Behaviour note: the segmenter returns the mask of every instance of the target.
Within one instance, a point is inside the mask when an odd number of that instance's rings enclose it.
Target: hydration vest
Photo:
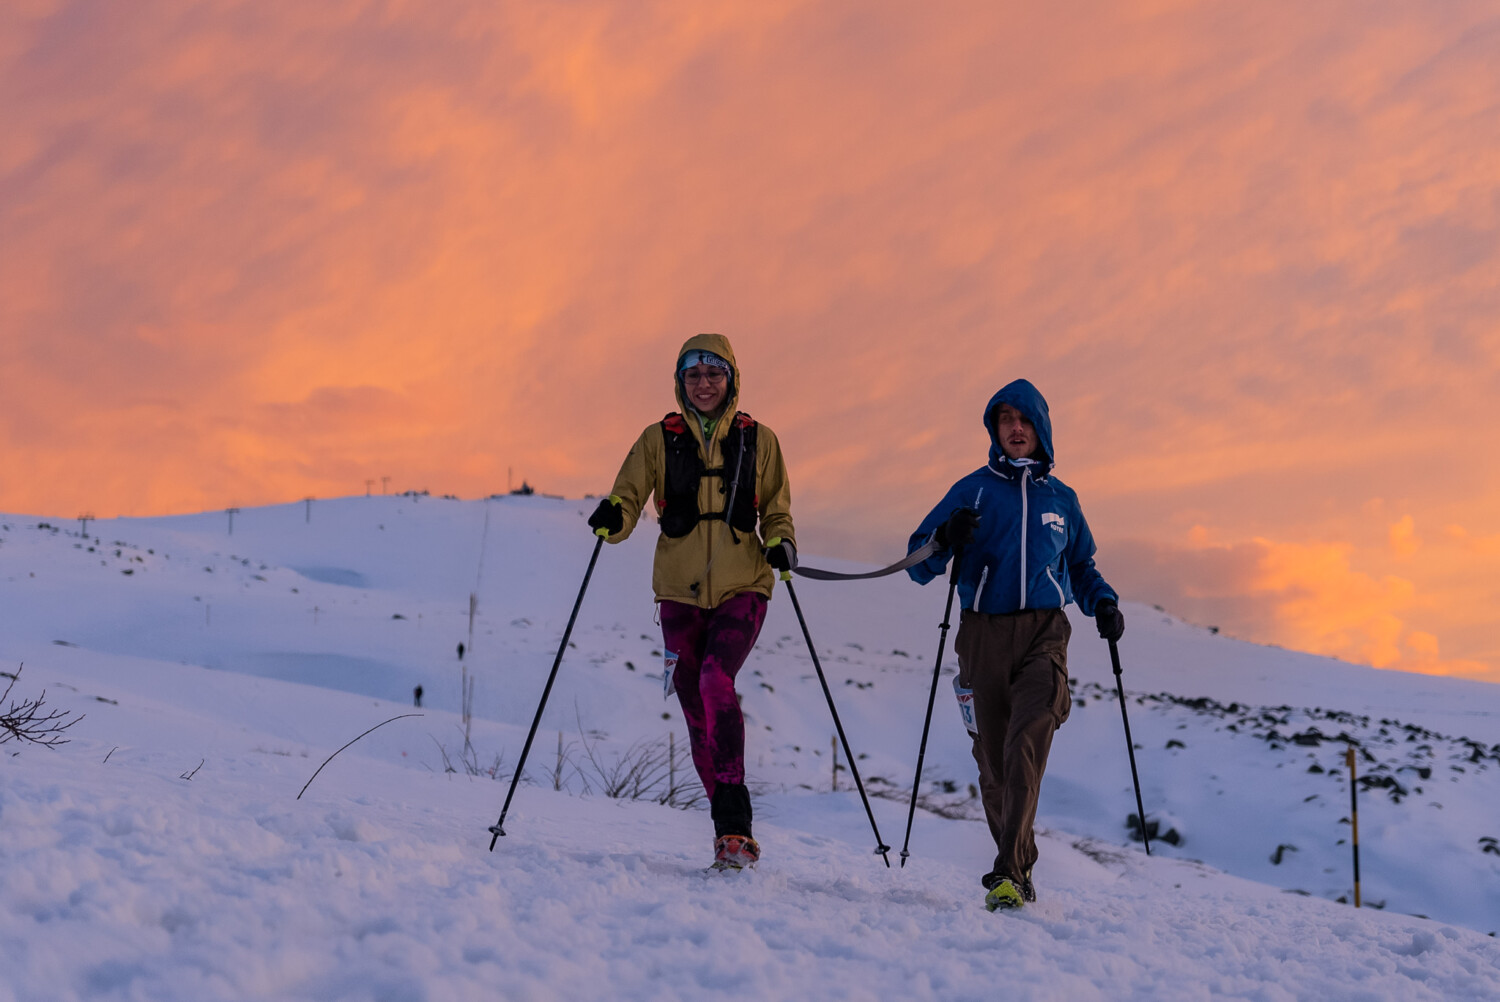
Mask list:
[[[665,495],[658,504],[660,530],[668,537],[677,538],[688,535],[700,521],[726,520],[733,530],[753,534],[758,520],[758,499],[756,488],[757,423],[748,415],[737,411],[733,416],[731,429],[721,446],[726,457],[725,467],[707,468],[686,420],[680,413],[672,412],[661,421],[665,450]],[[698,502],[700,485],[704,475],[720,478],[719,493],[725,496],[724,507],[715,512],[701,513]]]

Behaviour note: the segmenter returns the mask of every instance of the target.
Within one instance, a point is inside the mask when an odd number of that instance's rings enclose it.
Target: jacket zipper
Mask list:
[[[702,601],[709,603],[706,607],[713,608],[711,600],[713,594],[711,582],[712,569],[714,564],[714,548],[715,526],[709,525],[705,544],[706,558],[703,586],[704,590]],[[712,466],[713,437],[708,434],[701,414],[699,414],[700,430],[703,434],[704,444],[704,460],[706,468]],[[703,485],[711,482],[710,478],[705,477],[700,480],[699,511],[703,511],[703,506],[701,490]]]
[[[1051,565],[1047,565],[1046,572],[1048,578],[1057,590],[1060,603],[1059,608],[1063,608],[1067,605],[1066,597],[1059,583],[1053,574]]]
[[[989,565],[985,564],[982,568],[973,602],[973,610],[978,613],[981,599],[987,580]],[[984,487],[980,486],[976,494],[973,509],[977,515],[982,509],[981,504],[984,491]]]
[[[1021,474],[1021,488],[1022,510],[1020,546],[1020,574],[1019,609],[1025,609],[1027,605],[1027,562],[1028,518],[1028,501],[1027,486],[1030,476],[1029,469],[1022,469]]]

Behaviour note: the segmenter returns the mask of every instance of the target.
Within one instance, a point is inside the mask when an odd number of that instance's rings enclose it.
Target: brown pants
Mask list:
[[[1072,706],[1067,684],[1066,651],[1072,628],[1063,610],[1026,610],[1015,614],[993,615],[963,611],[955,644],[960,666],[960,682],[973,689],[975,718],[978,734],[973,744],[985,814],[998,851],[993,871],[1019,880],[1029,872],[1038,857],[1033,828],[1043,775],[1054,732],[1065,721]]]

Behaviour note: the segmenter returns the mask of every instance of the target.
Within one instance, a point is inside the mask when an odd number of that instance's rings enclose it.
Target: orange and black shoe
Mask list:
[[[741,870],[754,867],[760,858],[760,847],[754,839],[747,836],[731,835],[717,837],[714,842],[715,858],[711,868],[717,870]]]

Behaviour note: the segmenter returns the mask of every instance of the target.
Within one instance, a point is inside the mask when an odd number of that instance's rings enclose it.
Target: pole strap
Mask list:
[[[937,552],[938,548],[934,539],[929,541],[903,559],[886,567],[874,571],[855,573],[838,572],[800,565],[793,569],[794,574],[816,580],[838,581],[868,579],[885,576],[907,569],[926,560]]]

